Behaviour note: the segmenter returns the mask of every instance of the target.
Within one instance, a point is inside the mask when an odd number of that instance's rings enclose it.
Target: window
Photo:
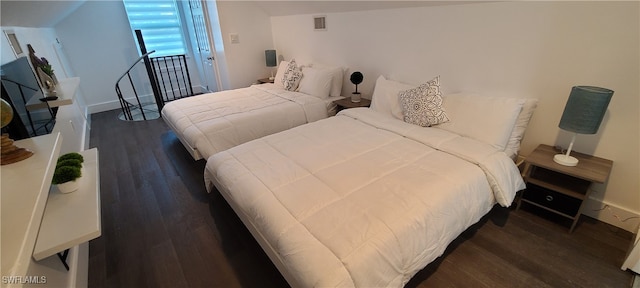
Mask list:
[[[123,0],[132,31],[141,30],[147,51],[157,51],[151,56],[167,56],[172,55],[185,54],[185,43],[183,34],[177,5],[175,0],[157,0],[153,1],[131,0]]]

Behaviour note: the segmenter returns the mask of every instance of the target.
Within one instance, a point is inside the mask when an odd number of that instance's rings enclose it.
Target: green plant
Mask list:
[[[51,77],[53,77],[53,73],[54,71],[51,65],[49,64],[48,64],[41,66],[41,67],[44,73]]]
[[[34,65],[41,68],[44,73],[51,77],[53,77],[53,73],[54,71],[52,67],[46,58],[44,57],[43,57],[39,59],[38,60],[36,56],[33,60],[35,61]]]
[[[63,166],[71,166],[75,167],[82,168],[82,161],[77,159],[65,159],[67,160],[58,161],[56,165],[56,169]]]
[[[74,152],[73,152],[62,155],[57,159],[58,163],[62,161],[71,159],[75,159],[80,161],[80,163],[83,163],[84,160],[82,155],[78,153]]]
[[[60,184],[65,183],[71,181],[73,181],[82,176],[81,170],[79,167],[71,166],[62,166],[55,169],[54,174],[52,180],[52,184]]]
[[[84,159],[81,154],[75,152],[71,152],[63,155],[58,158],[52,181],[52,184],[59,184],[75,180],[81,176],[81,170]]]

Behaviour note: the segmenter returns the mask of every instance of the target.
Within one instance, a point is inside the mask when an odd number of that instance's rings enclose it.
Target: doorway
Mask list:
[[[210,24],[209,18],[203,5],[203,1],[199,0],[188,0],[189,11],[191,16],[192,32],[191,36],[193,37],[192,42],[194,45],[195,59],[201,73],[201,85],[205,91],[202,91],[203,93],[219,91],[217,72],[217,66],[215,60],[215,51],[213,48],[213,39],[209,30]]]

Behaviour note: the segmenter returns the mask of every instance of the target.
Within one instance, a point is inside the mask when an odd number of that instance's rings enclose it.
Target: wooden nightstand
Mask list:
[[[270,83],[274,83],[274,79],[264,78],[260,79],[258,79],[257,82],[259,84]]]
[[[371,100],[363,98],[362,97],[360,102],[351,102],[351,98],[347,97],[339,100],[334,101],[334,102],[337,106],[337,111],[339,112],[340,110],[352,108],[363,107],[369,107],[371,104]]]
[[[517,209],[519,209],[523,202],[530,204],[573,220],[569,232],[573,231],[578,221],[584,206],[584,200],[588,198],[590,192],[589,188],[594,183],[604,183],[609,176],[613,163],[613,161],[572,151],[571,155],[579,159],[578,165],[574,167],[564,166],[553,162],[553,156],[561,152],[550,146],[541,144],[525,159],[524,179],[527,186],[518,201]]]

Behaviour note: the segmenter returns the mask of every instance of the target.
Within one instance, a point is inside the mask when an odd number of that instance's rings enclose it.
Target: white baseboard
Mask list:
[[[120,103],[118,99],[115,100],[88,105],[86,110],[87,110],[89,114],[98,113],[117,109],[121,109]],[[146,103],[155,102],[154,98],[152,94],[145,95],[139,96],[141,102]],[[203,87],[199,86],[193,86],[192,88],[194,94],[202,93],[204,91]],[[128,100],[132,102],[135,101],[135,98],[129,98]]]
[[[87,109],[89,110],[90,114],[108,111],[117,109],[121,109],[120,102],[118,99],[111,101],[88,105]],[[146,103],[155,102],[152,94],[146,95],[139,96],[141,102]],[[135,103],[135,98],[128,98],[127,100],[131,102],[131,103]]]
[[[87,107],[88,113],[91,114],[103,112],[117,109],[121,109],[120,104],[118,100],[114,100],[114,101],[105,102],[89,105]]]
[[[589,198],[585,200],[585,206],[582,211],[582,214],[631,232],[636,234],[640,221],[640,213],[628,210],[614,205],[598,199]]]
[[[208,91],[206,91],[205,87],[201,86],[194,86],[193,89],[193,93],[196,94],[208,93]]]

